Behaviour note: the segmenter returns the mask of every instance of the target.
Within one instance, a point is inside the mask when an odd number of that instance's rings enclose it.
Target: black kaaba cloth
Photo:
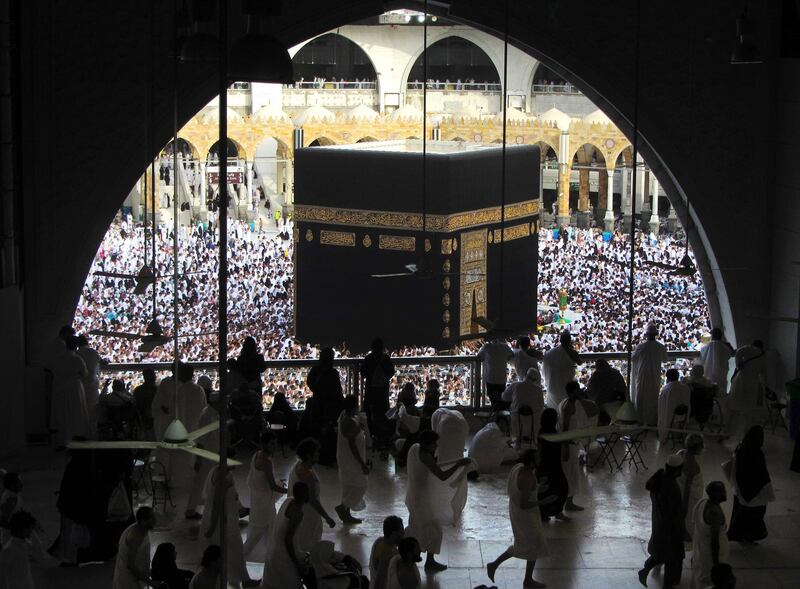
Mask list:
[[[295,327],[298,340],[334,346],[345,342],[351,351],[364,351],[373,337],[381,336],[389,346],[431,346],[440,349],[475,330],[471,312],[526,330],[535,330],[538,247],[540,154],[537,146],[509,146],[506,151],[505,208],[501,210],[502,149],[498,146],[431,141],[425,161],[427,189],[423,204],[423,159],[419,141],[408,140],[298,149],[295,154]],[[433,270],[429,278],[405,277],[377,279],[371,274],[404,273],[406,264],[418,263],[423,256]],[[506,230],[501,241],[501,216]]]

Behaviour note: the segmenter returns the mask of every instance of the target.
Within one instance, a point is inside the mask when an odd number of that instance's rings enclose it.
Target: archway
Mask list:
[[[493,62],[487,53],[475,43],[459,36],[449,36],[434,43],[427,48],[427,79],[433,82],[429,88],[447,90],[485,90],[488,83],[494,86],[500,84],[500,76]],[[419,55],[410,70],[405,85],[410,89],[422,89],[421,82],[425,78],[423,70],[423,56]]]
[[[227,156],[229,165],[238,163],[238,160],[244,160],[246,157],[246,153],[243,147],[237,142],[229,137],[227,138]],[[206,159],[206,163],[215,165],[219,162],[220,154],[220,148],[219,141],[216,141],[209,149]]]
[[[364,143],[377,141],[379,140],[374,137],[370,136],[366,136],[357,140],[356,143]]]
[[[253,164],[253,190],[259,206],[270,209],[274,206],[280,206],[291,202],[292,172],[291,149],[282,141],[274,137],[267,137],[256,149]]]
[[[325,146],[334,145],[335,143],[330,139],[326,137],[322,136],[315,139],[308,143],[308,147],[312,147]]]
[[[600,149],[591,143],[587,143],[578,147],[572,159],[572,170],[578,172],[579,188],[576,209],[581,213],[589,213],[600,208],[604,211],[607,205],[607,188],[608,180],[605,159]]]
[[[544,63],[540,63],[537,67],[533,74],[533,79],[532,92],[536,93],[558,91],[562,92],[567,90],[571,85],[565,78],[548,67]]]
[[[350,39],[334,33],[327,33],[313,39],[304,45],[292,58],[295,84],[314,86],[315,81],[323,88],[327,88],[329,83],[334,88],[365,89],[365,83],[367,88],[377,88],[378,77],[374,65],[365,51]]]

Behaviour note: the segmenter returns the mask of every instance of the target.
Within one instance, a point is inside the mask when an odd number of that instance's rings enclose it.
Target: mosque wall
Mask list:
[[[770,315],[797,318],[800,310],[800,168],[794,163],[800,151],[800,60],[781,60],[778,108],[778,134],[775,146],[775,154],[778,167],[775,205],[772,212],[772,263],[773,269],[771,287]],[[770,324],[769,341],[772,347],[782,350],[798,350],[798,322],[772,320]],[[796,376],[799,364],[797,354],[785,353],[781,357],[782,372],[777,380],[779,384]]]
[[[780,2],[762,2],[750,7],[757,25],[756,37],[766,60],[762,66],[731,66],[729,62],[740,4],[724,2],[641,2],[639,89],[635,100],[633,69],[636,25],[633,0],[592,2],[561,0],[542,11],[540,3],[512,1],[509,34],[514,46],[548,62],[557,73],[565,75],[630,137],[636,101],[642,153],[683,219],[687,210],[679,200],[688,196],[698,229],[692,243],[711,290],[721,300],[714,320],[724,323],[728,337],[737,343],[769,333],[761,314],[768,313],[773,274],[770,245],[776,201],[775,177],[783,175],[787,160],[773,164],[775,129],[770,113],[774,111],[777,80],[776,49]],[[22,2],[23,170],[26,363],[40,366],[43,344],[72,316],[86,272],[113,214],[141,173],[142,168],[169,139],[173,122],[169,66],[172,3],[156,3],[155,38],[150,42],[148,13],[137,0],[83,3],[34,0]],[[402,2],[296,0],[285,4],[288,14],[273,21],[276,33],[289,45],[383,10],[403,6]],[[208,65],[182,72],[179,84],[180,126],[216,95],[214,72]],[[502,3],[463,1],[453,4],[453,17],[485,31],[503,31]],[[154,116],[146,117],[150,48],[158,64],[153,84]],[[231,35],[245,31],[244,19],[231,7]],[[778,342],[783,357],[793,357],[798,347],[786,338]],[[745,277],[730,268],[747,267]],[[17,314],[17,309],[4,307],[2,313]]]

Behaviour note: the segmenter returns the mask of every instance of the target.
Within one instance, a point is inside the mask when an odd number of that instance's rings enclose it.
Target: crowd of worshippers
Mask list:
[[[242,508],[230,469],[222,482],[218,464],[183,452],[156,449],[150,458],[164,465],[166,476],[186,493],[184,519],[201,521],[198,539],[207,546],[199,572],[178,570],[174,545],[156,548],[157,562],[150,562],[149,532],[155,523],[151,507],[132,508],[133,450],[71,450],[58,495],[61,530],[47,552],[33,516],[25,512],[19,474],[4,474],[0,518],[5,541],[0,568],[30,578],[30,561],[71,566],[89,560],[115,560],[114,588],[131,589],[155,580],[170,587],[212,587],[218,573],[220,544],[225,544],[230,582],[247,587],[293,587],[312,576],[318,587],[364,587],[367,567],[322,540],[323,524],[333,528],[337,524],[322,502],[315,464],[337,466],[341,496],[333,511],[345,526],[360,524],[375,449],[406,473],[407,528],[398,518],[386,520],[384,537],[376,541],[367,568],[374,587],[419,587],[419,561],[430,575],[447,568],[437,560],[447,528],[457,520],[467,501],[468,481],[510,465],[508,492],[513,544],[486,567],[489,580],[508,558],[526,559],[524,586],[541,586],[533,577],[536,560],[549,554],[544,524],[566,521],[584,509],[577,500],[584,492],[586,448],[574,441],[549,441],[548,435],[588,427],[617,417],[628,398],[622,375],[599,360],[586,390],[574,378],[581,359],[566,331],[557,346],[543,354],[521,336],[513,348],[499,338],[486,342],[478,352],[492,418],[468,443],[469,424],[463,412],[442,406],[438,382],[428,382],[421,403],[412,383],[407,383],[392,404],[389,390],[396,369],[381,340],[376,338],[360,367],[365,391],[361,408],[355,396],[344,396],[332,349],[324,349],[306,378],[311,397],[299,419],[286,401],[277,399],[264,415],[258,400],[265,361],[253,338],[246,339],[228,374],[232,442],[254,445],[246,480],[251,496],[247,537],[243,540],[237,522],[249,510]],[[649,557],[637,575],[644,585],[652,569],[663,564],[666,587],[679,584],[687,541],[692,541],[692,572],[697,586],[732,587],[735,581],[727,561],[727,540],[753,544],[768,536],[763,516],[774,496],[763,453],[764,346],[759,342],[734,350],[716,328],[688,377],[680,379],[676,371],[668,370],[664,387],[660,378],[667,352],[651,322],[633,353],[631,399],[639,425],[658,426],[680,406],[706,405],[706,393],[723,408],[726,430],[742,440],[723,468],[733,495],[733,513],[728,523],[719,505],[728,498],[722,481],[705,482],[698,456],[705,446],[701,433],[686,436],[683,448],[645,483],[653,504]],[[125,402],[140,423],[133,431],[123,416],[112,426],[90,421],[84,385],[90,378],[78,338],[66,327],[51,347],[51,427],[57,447],[75,438],[124,439],[131,435],[162,441],[171,420],[179,418],[189,432],[219,421],[220,397],[206,377],[195,380],[192,366],[179,363],[177,373],[157,383],[151,371],[129,397],[123,382],[98,397],[97,408],[111,395]],[[297,458],[286,485],[276,479],[271,460],[278,444],[294,447]],[[218,453],[220,437],[215,431],[196,440],[199,447]],[[251,579],[245,562],[265,562],[262,580]],[[736,369],[728,390],[728,363],[733,357]],[[221,534],[222,513],[231,525]],[[265,430],[265,421],[285,427]],[[658,432],[664,444],[670,428]],[[276,500],[285,494],[289,497],[277,508]],[[107,408],[94,415],[115,413]]]
[[[625,235],[573,227],[539,232],[539,309],[556,308],[561,290],[566,288],[575,348],[584,352],[619,351],[625,348],[627,325],[624,314],[618,313],[620,299],[625,296],[630,248]],[[273,236],[242,220],[229,220],[228,324],[232,354],[237,354],[246,336],[254,337],[268,359],[301,359],[317,357],[317,347],[296,341],[292,334],[294,294],[292,230]],[[152,317],[152,297],[130,295],[133,280],[94,275],[97,271],[136,274],[145,262],[150,265],[152,234],[129,216],[119,215],[112,223],[98,251],[83,290],[73,325],[82,334],[96,329],[142,334]],[[661,268],[637,264],[635,306],[647,310],[648,318],[663,326],[662,339],[672,350],[697,349],[709,323],[706,303],[700,275],[673,277]],[[217,286],[217,237],[215,225],[211,222],[179,228],[180,266],[179,298],[182,333],[207,333],[208,317],[216,316]],[[440,381],[442,393],[450,404],[468,404],[470,387],[465,382],[470,369],[465,364],[455,371],[441,366],[399,368],[395,385],[411,380],[421,389],[430,378]],[[171,345],[161,346],[146,354],[138,352],[138,340],[88,335],[89,342],[112,362],[169,361],[174,357]],[[266,378],[268,398],[280,392],[293,407],[303,407],[305,374],[302,368],[271,369]],[[684,253],[681,241],[671,235],[641,235],[637,242],[637,259],[677,264]],[[188,336],[180,339],[181,356],[198,361],[214,361],[217,353],[216,334]],[[172,276],[172,227],[156,226],[156,274]],[[164,327],[172,324],[172,280],[160,280],[156,288],[156,314]],[[561,325],[556,321],[532,336],[534,346],[547,348],[557,344]],[[407,347],[393,351],[396,356],[432,356],[437,351],[429,347]],[[634,316],[634,337],[643,333],[646,321],[639,315]],[[475,353],[475,344],[465,343],[453,352],[463,354]],[[335,349],[338,357],[351,357],[346,341]],[[578,380],[585,382],[589,375],[579,368]]]

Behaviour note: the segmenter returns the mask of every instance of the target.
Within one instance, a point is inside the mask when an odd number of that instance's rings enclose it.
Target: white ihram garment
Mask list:
[[[192,382],[181,382],[178,387],[175,399],[175,418],[181,421],[189,433],[199,428],[200,415],[207,404],[205,391],[198,385]],[[190,487],[194,476],[192,466],[194,462],[194,456],[186,452],[172,452],[169,458],[168,471],[171,483],[174,487],[186,489]]]
[[[130,552],[129,541],[135,530],[137,524],[132,524],[123,531],[119,541],[112,584],[112,589],[140,589],[145,586],[138,581],[128,568],[128,560]],[[138,571],[149,574],[150,568],[150,539],[148,533],[140,544],[135,557],[135,565]]]
[[[295,534],[295,545],[299,547],[302,552],[309,552],[314,545],[321,540],[323,528],[322,517],[310,503],[303,504],[303,519]],[[292,469],[290,475],[288,483],[288,488],[289,496],[291,496],[294,484],[302,480],[297,473],[298,468],[302,467],[302,463],[298,462]],[[320,488],[319,480],[312,468],[310,471],[315,483],[309,486],[310,498],[315,499],[319,502]]]
[[[546,401],[546,406],[557,409],[559,405],[566,397],[565,387],[571,381],[576,380],[575,375],[575,369],[577,365],[562,345],[558,346],[548,351],[544,356],[542,366],[542,371],[547,390]]]
[[[759,422],[766,412],[761,379],[764,368],[764,354],[758,347],[748,345],[737,349],[735,357],[736,365],[740,367],[731,381],[730,393],[727,404],[730,432],[742,435],[753,425]]]
[[[693,550],[691,559],[693,571],[692,588],[701,589],[711,585],[711,569],[714,565],[711,550],[712,527],[704,521],[703,514],[709,499],[705,498],[698,501],[694,506],[689,508],[693,511],[694,525],[692,534],[693,544]],[[729,547],[727,535],[727,523],[720,527],[718,539],[719,543],[719,557],[718,562],[723,563],[729,562]]]
[[[562,468],[568,483],[568,496],[573,496],[580,493],[584,476],[580,464],[580,440],[573,440],[562,445],[569,452],[564,460],[564,450],[562,450]],[[571,403],[569,399],[565,399],[559,406],[559,427],[562,432],[590,427],[597,425],[597,415],[590,417],[587,412],[583,401],[577,399],[574,403],[574,411],[569,417],[569,424],[567,421],[566,410]]]
[[[265,551],[255,549],[262,543],[262,539],[267,538],[268,530],[273,524],[276,514],[275,502],[277,498],[270,485],[265,472],[256,468],[256,462],[260,452],[256,452],[252,457],[246,481],[250,492],[250,505],[249,524],[244,549],[246,559],[250,561],[261,562]]]
[[[728,376],[730,361],[733,354],[729,346],[721,341],[713,340],[703,346],[700,351],[700,358],[701,362],[704,367],[704,375],[717,384],[717,396],[724,398],[727,393],[728,385]]]
[[[208,474],[214,465],[214,462],[206,459],[200,459],[200,469],[193,474],[191,487],[186,509],[188,511],[196,511],[197,506],[203,503],[202,493]],[[215,453],[219,452],[219,431],[215,430],[194,441],[205,449]],[[219,414],[211,405],[207,405],[201,413],[198,422],[198,428],[219,421]]]
[[[352,454],[349,442],[343,433],[343,419],[349,419],[345,411],[342,411],[338,419],[337,450],[337,460],[341,490],[341,504],[354,511],[362,511],[366,506],[364,499],[368,483],[368,476],[363,472],[360,464]],[[359,425],[359,432],[355,439],[355,446],[362,459],[366,460],[366,435]]]
[[[101,358],[97,351],[92,348],[84,346],[78,349],[76,353],[85,363],[87,370],[87,374],[83,379],[84,390],[89,413],[91,416],[98,402],[100,393],[100,372]]]
[[[438,554],[441,550],[443,535],[443,525],[453,525],[460,516],[466,503],[467,493],[467,483],[466,474],[470,467],[459,468],[448,480],[442,481],[433,475],[420,458],[420,444],[414,444],[409,451],[407,463],[408,479],[406,498],[405,502],[409,513],[408,525],[405,536],[412,536],[418,539],[422,551]]]
[[[666,347],[658,341],[646,341],[639,344],[634,351],[632,357],[631,394],[640,422],[646,425],[656,425],[658,420],[658,397],[661,386],[661,379],[662,365],[667,359]]]
[[[510,384],[502,394],[502,400],[510,403],[511,423],[512,438],[519,438],[521,428],[522,437],[536,441],[541,418],[544,408],[544,393],[540,383],[527,379]],[[528,417],[519,415],[519,407],[528,405],[532,410],[532,415]]]
[[[402,559],[399,554],[393,557],[390,561],[388,567],[387,580],[386,589],[403,589],[398,577],[397,568]],[[421,580],[419,570],[415,565],[414,570],[416,578],[416,583],[415,587],[420,588],[421,586]]]
[[[88,437],[91,430],[90,420],[83,383],[83,379],[87,374],[86,366],[81,358],[73,351],[66,351],[53,361],[53,371],[54,375],[51,414],[51,427],[57,430],[55,436],[56,446],[64,446],[76,436]]]
[[[236,585],[249,578],[244,557],[242,539],[239,526],[239,513],[240,503],[234,486],[229,486],[225,495],[223,508],[226,515],[226,534],[225,539],[227,551],[229,580],[232,584]],[[211,528],[213,522],[211,516],[218,487],[217,473],[219,472],[219,465],[213,467],[208,476],[204,487],[205,505],[200,527],[203,539],[207,545],[221,545],[220,523],[218,520],[214,532],[209,539],[206,534]]]
[[[514,557],[532,561],[549,555],[549,550],[544,536],[539,506],[524,510],[521,506],[522,498],[518,485],[519,476],[525,465],[517,463],[510,472],[507,489],[509,497],[509,513],[514,540],[510,550]],[[536,500],[538,484],[531,492],[531,496]]]
[[[659,441],[663,444],[667,441],[668,431],[672,422],[675,409],[679,406],[683,405],[690,409],[691,390],[687,385],[679,381],[669,382],[661,389],[658,399],[658,417],[657,424]]]
[[[517,380],[521,382],[525,380],[528,369],[534,367],[539,369],[539,360],[528,352],[531,350],[516,349],[514,351],[513,364],[515,371]]]
[[[300,587],[300,576],[294,563],[291,559],[285,545],[285,537],[289,522],[286,513],[289,506],[293,503],[293,499],[286,499],[277,514],[268,539],[264,571],[260,589],[296,589]],[[297,558],[301,560],[305,558],[305,554],[298,544],[299,527],[293,539],[294,552]],[[307,512],[304,507],[304,519]]]
[[[456,410],[444,408],[439,408],[431,415],[431,429],[439,435],[437,455],[437,463],[441,464],[453,462],[464,457],[464,450],[469,429],[468,423],[462,413]]]
[[[516,458],[517,452],[507,444],[505,435],[496,423],[489,423],[474,435],[469,445],[468,456],[476,462],[479,473],[492,473],[500,469],[502,463]]]

